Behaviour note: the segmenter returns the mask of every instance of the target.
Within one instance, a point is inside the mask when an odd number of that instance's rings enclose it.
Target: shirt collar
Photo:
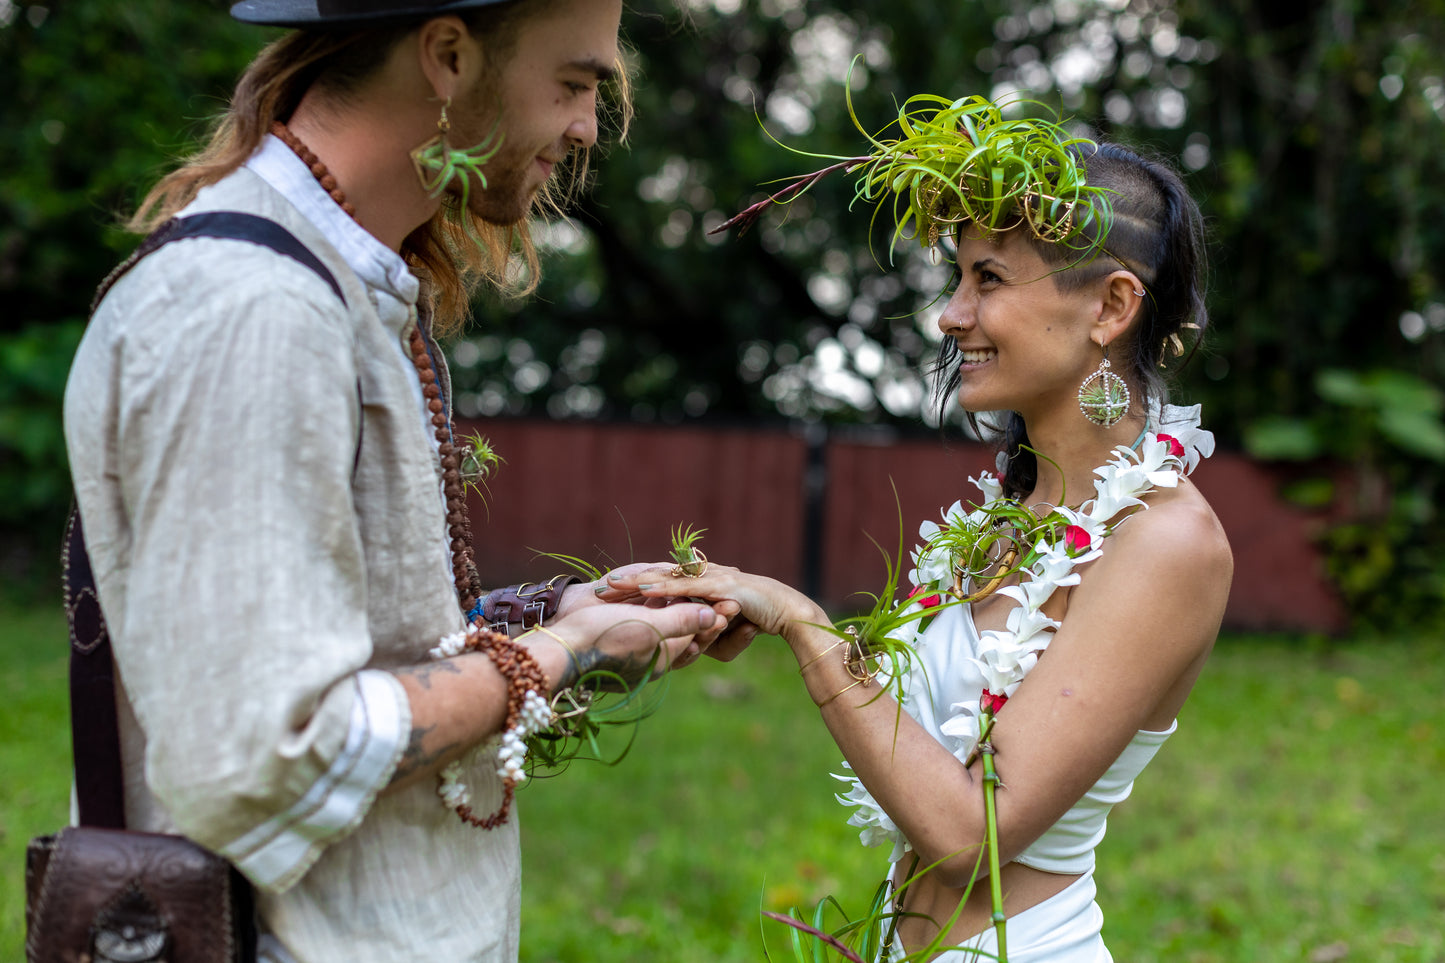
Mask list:
[[[258,150],[244,164],[280,193],[325,235],[356,275],[374,292],[387,294],[409,307],[415,305],[419,292],[419,282],[402,258],[364,229],[337,204],[321,186],[303,161],[279,138],[268,133]]]

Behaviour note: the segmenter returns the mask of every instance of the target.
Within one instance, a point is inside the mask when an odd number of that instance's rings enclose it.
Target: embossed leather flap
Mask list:
[[[140,963],[163,960],[167,963],[233,963],[239,955],[233,922],[233,870],[226,861],[183,837],[75,826],[32,843],[27,862],[27,959],[32,963]]]

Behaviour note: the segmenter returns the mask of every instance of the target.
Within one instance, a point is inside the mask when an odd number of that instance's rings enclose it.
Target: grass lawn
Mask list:
[[[1112,820],[1097,870],[1107,941],[1119,961],[1204,961],[1440,963],[1445,957],[1445,647],[1439,639],[1314,645],[1298,640],[1231,636],[1221,642],[1172,738]],[[762,960],[764,935],[775,960],[788,958],[782,927],[760,921],[759,910],[805,906],[830,893],[851,910],[861,907],[882,874],[884,851],[863,849],[832,796],[839,759],[779,642],[761,639],[743,659],[729,666],[706,663],[673,677],[660,712],[644,725],[631,755],[617,768],[578,765],[558,779],[530,783],[519,792],[525,855],[523,958],[524,963],[691,963]],[[0,961],[23,958],[23,849],[28,836],[53,829],[65,815],[69,737],[64,701],[63,622],[54,611],[0,607],[0,892]]]

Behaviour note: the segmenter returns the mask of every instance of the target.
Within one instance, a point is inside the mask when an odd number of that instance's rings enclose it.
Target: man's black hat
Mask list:
[[[437,16],[496,4],[507,0],[390,0],[241,0],[231,7],[232,16],[244,22],[264,25],[311,29],[344,28],[361,28]]]

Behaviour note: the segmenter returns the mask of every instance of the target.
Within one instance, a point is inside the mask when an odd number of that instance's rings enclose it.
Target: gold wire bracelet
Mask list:
[[[809,667],[819,661],[835,649],[852,641],[851,639],[845,638],[830,646],[814,657],[807,662],[801,665],[798,670],[800,675]]]
[[[859,679],[835,693],[824,701],[816,704],[817,708],[821,709],[832,702],[845,693],[861,685],[865,685],[871,679]]]
[[[567,640],[540,623],[517,636],[519,640],[534,632],[540,632],[550,637],[562,646],[568,655],[574,673],[580,680],[581,672],[581,665],[580,660],[575,650]]]

